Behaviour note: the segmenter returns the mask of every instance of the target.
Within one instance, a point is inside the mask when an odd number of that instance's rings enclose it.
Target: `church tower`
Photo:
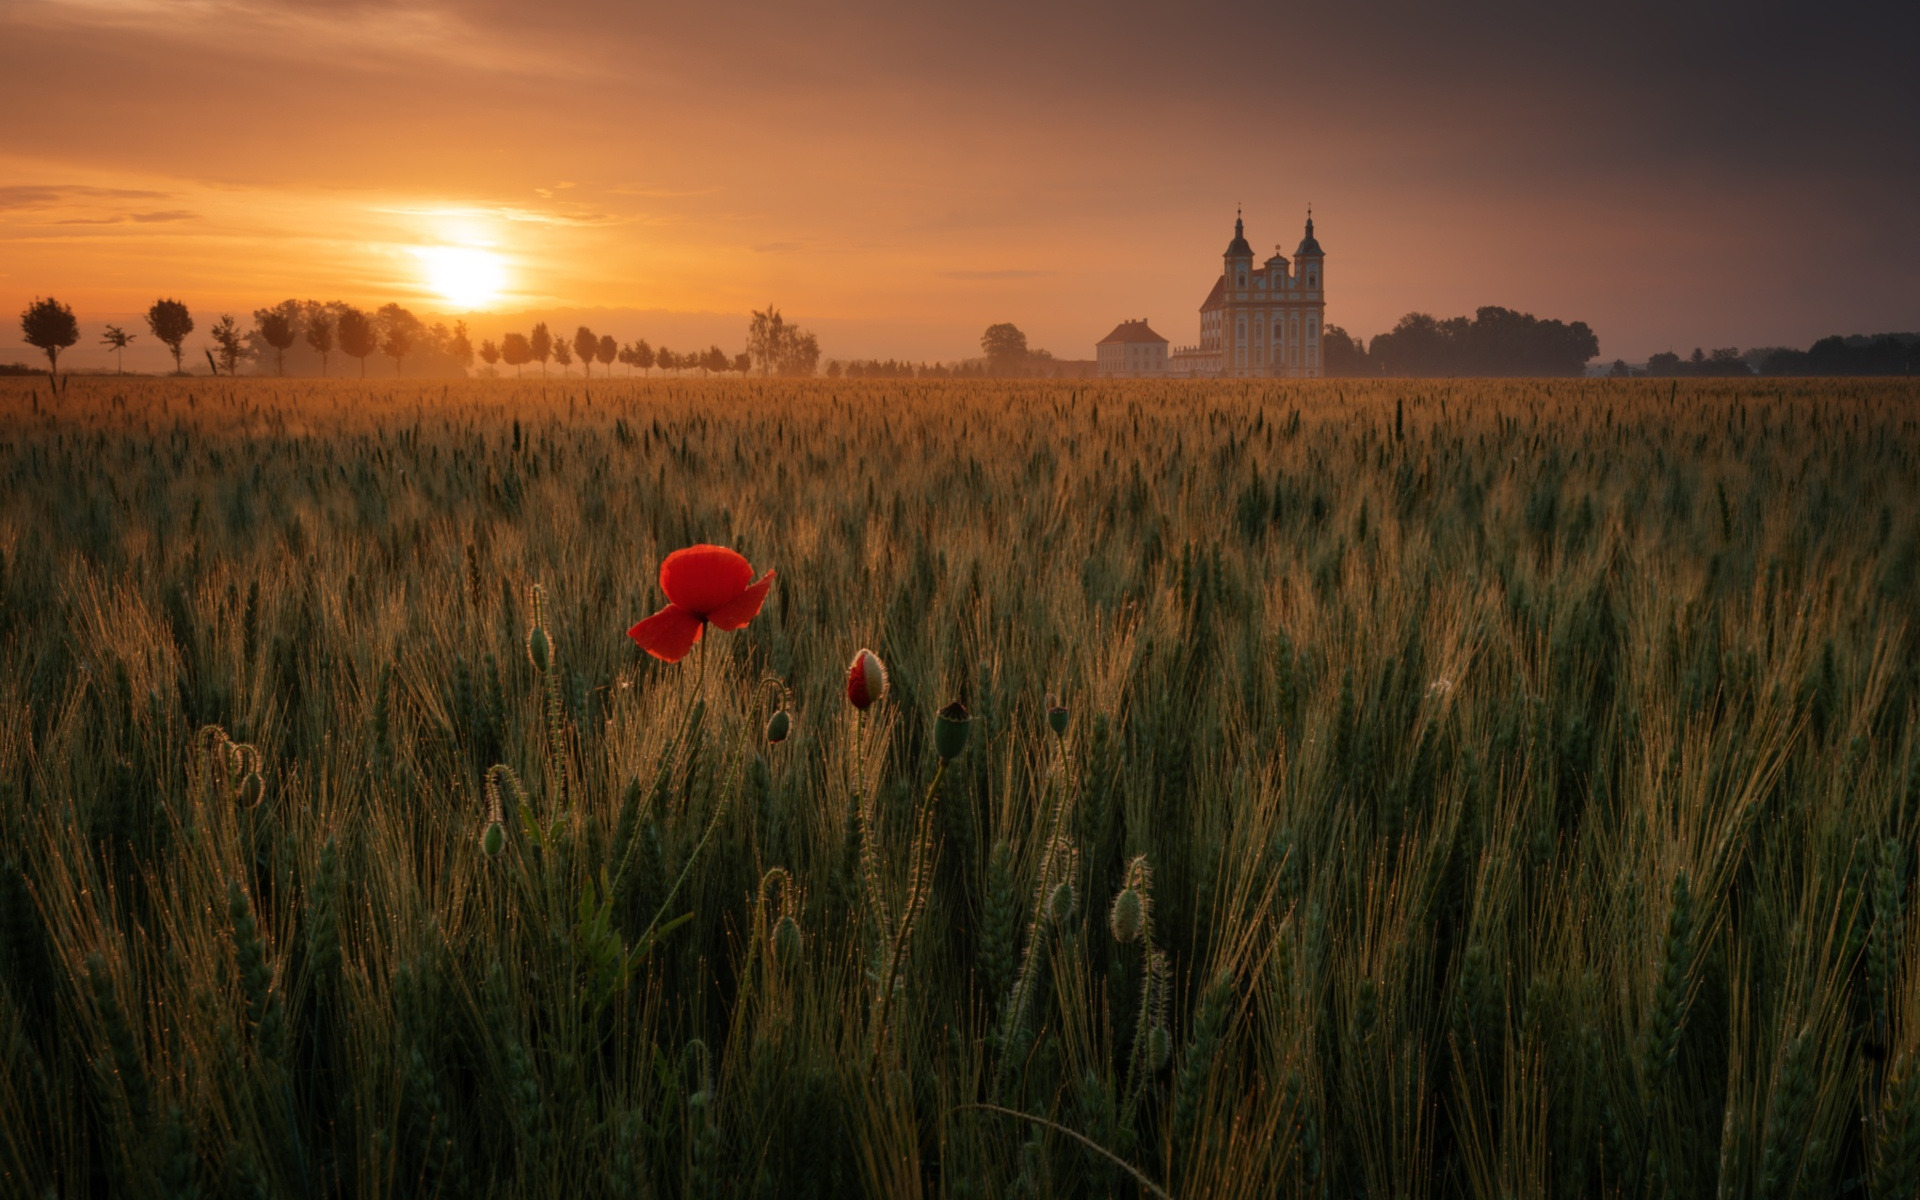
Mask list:
[[[1305,319],[1301,342],[1303,353],[1300,366],[1305,377],[1320,377],[1322,373],[1321,332],[1324,322],[1324,254],[1314,234],[1314,224],[1309,207],[1304,236],[1294,254],[1295,277],[1301,290],[1302,314]]]
[[[1223,255],[1224,264],[1223,283],[1228,302],[1224,316],[1221,337],[1222,360],[1225,374],[1244,375],[1248,368],[1250,351],[1248,315],[1239,305],[1247,300],[1252,283],[1254,251],[1244,236],[1244,225],[1241,215],[1237,210],[1234,237]]]

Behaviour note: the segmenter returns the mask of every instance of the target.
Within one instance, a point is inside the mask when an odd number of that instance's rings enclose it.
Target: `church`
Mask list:
[[[1314,235],[1314,221],[1309,211],[1303,236],[1290,261],[1277,245],[1274,254],[1256,267],[1254,250],[1245,237],[1243,220],[1237,214],[1233,238],[1223,254],[1223,269],[1200,307],[1199,343],[1167,351],[1165,340],[1147,328],[1145,320],[1124,322],[1097,346],[1097,374],[1106,377],[1268,378],[1318,378],[1322,376],[1321,331],[1324,324],[1324,254]]]

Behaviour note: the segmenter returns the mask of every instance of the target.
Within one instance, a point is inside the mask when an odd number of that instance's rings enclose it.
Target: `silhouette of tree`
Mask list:
[[[490,369],[500,360],[501,354],[499,349],[491,339],[485,339],[481,344],[479,351],[480,358]]]
[[[578,327],[573,339],[572,348],[574,355],[583,363],[583,375],[590,377],[592,364],[596,356],[598,345],[598,338],[591,329],[583,325]]]
[[[234,376],[238,361],[245,356],[244,336],[232,314],[223,314],[209,332],[218,349],[219,365],[224,368],[227,375]]]
[[[534,327],[529,340],[532,358],[541,364],[541,373],[544,378],[546,364],[553,354],[554,341],[546,324],[542,322]]]
[[[1358,338],[1348,335],[1342,327],[1329,323],[1323,327],[1322,348],[1323,373],[1328,376],[1358,376],[1376,373],[1370,364],[1365,346]]]
[[[146,315],[146,321],[153,336],[168,347],[176,361],[176,375],[185,374],[181,361],[183,341],[196,328],[186,305],[176,300],[160,299],[151,306]]]
[[[611,366],[616,360],[620,351],[619,343],[610,335],[600,337],[596,347],[595,356],[601,364],[606,367],[609,375]]]
[[[1481,376],[1578,376],[1584,374],[1586,362],[1598,354],[1598,340],[1585,322],[1564,323],[1494,306],[1481,307],[1473,318],[1459,317],[1439,320],[1425,313],[1408,313],[1390,332],[1375,336],[1367,352],[1377,371],[1390,375]]]
[[[734,356],[732,363],[732,369],[744,376],[750,372],[752,365],[751,357],[747,352],[743,351]]]
[[[276,352],[276,376],[284,376],[284,352],[293,345],[296,337],[295,314],[297,302],[290,301],[276,308],[255,310],[254,317],[255,325],[262,339]]]
[[[552,349],[554,358],[562,368],[563,378],[568,374],[568,369],[573,358],[572,346],[564,339],[555,339]]]
[[[408,310],[396,303],[390,302],[378,310],[376,320],[381,336],[381,351],[396,362],[396,376],[403,374],[404,359],[420,341],[425,330],[418,318]]]
[[[341,350],[360,361],[362,379],[366,373],[366,359],[379,349],[379,340],[372,321],[364,312],[349,306],[342,310],[336,322],[336,333]]]
[[[463,371],[471,367],[474,357],[474,351],[471,344],[465,320],[456,320],[446,347],[447,355],[460,364]]]
[[[662,346],[655,353],[656,363],[663,372],[676,369],[677,365],[677,356],[666,347]]]
[[[764,377],[777,369],[788,338],[787,326],[778,310],[770,305],[767,310],[751,313],[747,341],[747,352]]]
[[[124,375],[123,352],[136,336],[127,333],[118,325],[106,325],[101,341],[102,344],[115,350],[117,362],[117,373]]]
[[[305,334],[305,340],[308,346],[321,356],[323,378],[327,377],[330,354],[334,347],[334,329],[332,320],[327,316],[324,310],[317,310],[308,316]]]
[[[516,368],[516,378],[520,377],[523,366],[534,358],[529,338],[521,333],[508,333],[503,338],[500,350],[502,361]]]
[[[1026,335],[1010,322],[990,325],[983,334],[980,343],[990,369],[995,375],[1016,374],[1029,358],[1029,349]]]
[[[49,375],[51,380],[57,368],[57,358],[60,351],[76,343],[79,336],[77,322],[70,308],[51,297],[44,300],[37,299],[22,312],[20,320],[25,342],[46,353],[49,360]]]
[[[633,344],[634,364],[640,368],[645,378],[656,363],[656,355],[654,350],[645,339],[639,339]]]

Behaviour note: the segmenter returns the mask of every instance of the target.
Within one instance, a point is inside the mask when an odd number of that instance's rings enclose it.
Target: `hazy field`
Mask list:
[[[57,402],[40,380],[0,386],[0,1194],[467,1196],[1358,1196],[1913,1196],[1920,1185],[1920,923],[1906,920],[1920,810],[1920,386],[1896,383],[806,384],[79,381]],[[660,606],[659,559],[701,540],[733,546],[779,578],[760,618],[671,667],[642,656],[624,630]],[[842,691],[860,646],[886,659],[894,690],[858,722]],[[934,711],[959,696],[973,709],[969,741],[935,787]],[[553,654],[543,674],[527,652],[537,585]],[[781,685],[791,692],[792,737],[764,739]],[[503,849],[484,854],[491,791],[503,810]],[[1049,693],[1070,711],[1063,737],[1048,728]]]

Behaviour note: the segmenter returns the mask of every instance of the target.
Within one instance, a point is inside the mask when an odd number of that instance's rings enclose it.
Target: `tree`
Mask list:
[[[380,346],[372,321],[366,314],[350,306],[342,310],[336,322],[336,333],[341,350],[360,361],[362,379],[366,373],[366,361]]]
[[[183,341],[196,327],[186,305],[174,299],[159,299],[151,306],[146,315],[146,321],[153,336],[168,347],[176,361],[176,375],[185,374],[181,361]]]
[[[124,375],[123,352],[136,336],[127,333],[118,325],[107,325],[101,340],[102,344],[116,350],[117,372]]]
[[[491,369],[501,359],[501,351],[491,339],[485,339],[479,349],[479,355],[482,361]]]
[[[546,324],[544,322],[536,324],[532,332],[529,341],[532,359],[537,360],[541,365],[542,376],[544,377],[546,363],[552,357],[554,340]]]
[[[562,368],[563,377],[567,375],[570,364],[573,358],[573,352],[570,343],[564,339],[556,339],[553,344],[552,351],[554,358]]]
[[[633,344],[634,364],[640,368],[644,376],[648,374],[656,362],[656,355],[654,350],[646,340],[640,339]]]
[[[1329,323],[1323,327],[1322,346],[1323,373],[1328,376],[1356,376],[1373,374],[1365,346],[1359,338],[1348,335],[1342,327]]]
[[[244,336],[232,314],[223,314],[209,332],[218,350],[218,366],[224,369],[227,375],[232,376],[236,373],[237,364],[245,355]]]
[[[503,338],[500,350],[502,361],[516,368],[516,377],[520,376],[522,367],[534,359],[528,335],[517,333],[508,333]]]
[[[699,364],[704,376],[714,371],[724,371],[728,369],[731,363],[730,357],[717,345],[710,345],[709,349],[700,355]]]
[[[378,309],[377,320],[381,336],[381,351],[396,361],[396,375],[403,374],[403,359],[415,346],[425,331],[419,319],[408,310],[396,303],[390,302]]]
[[[610,335],[605,335],[599,339],[596,349],[595,357],[606,367],[609,374],[611,366],[617,359],[620,353],[620,347],[614,338]]]
[[[788,339],[788,328],[779,311],[769,304],[768,310],[752,312],[750,320],[747,341],[747,351],[753,362],[758,365],[763,376],[767,375],[777,368]]]
[[[51,297],[44,300],[37,299],[22,312],[20,320],[25,342],[47,353],[49,361],[49,374],[51,379],[57,368],[57,358],[60,351],[75,344],[79,336],[77,322],[70,308]]]
[[[983,334],[980,344],[994,374],[1014,374],[1026,363],[1029,353],[1026,335],[1010,322],[990,325]]]
[[[675,369],[677,365],[676,355],[663,345],[655,353],[656,363],[663,372]]]
[[[744,376],[751,370],[752,364],[750,355],[743,351],[734,356],[732,363],[732,369]]]
[[[780,374],[784,376],[811,377],[816,373],[820,354],[817,338],[812,332],[790,328],[787,344],[778,364]]]
[[[305,339],[308,345],[322,357],[323,379],[328,373],[328,365],[330,354],[334,347],[334,331],[333,322],[326,317],[323,312],[318,312],[308,318]]]
[[[583,325],[577,328],[572,345],[574,355],[582,362],[584,375],[590,377],[592,364],[597,354],[599,339],[589,328]]]
[[[276,375],[284,376],[284,352],[294,344],[296,331],[293,315],[287,309],[294,301],[276,308],[256,310],[254,314],[255,323],[260,336],[276,352]]]
[[[1619,379],[1630,378],[1632,373],[1627,363],[1622,359],[1616,358],[1608,371],[1608,378]]]
[[[456,320],[446,348],[449,357],[458,362],[464,371],[472,366],[474,351],[471,344],[465,320]]]

